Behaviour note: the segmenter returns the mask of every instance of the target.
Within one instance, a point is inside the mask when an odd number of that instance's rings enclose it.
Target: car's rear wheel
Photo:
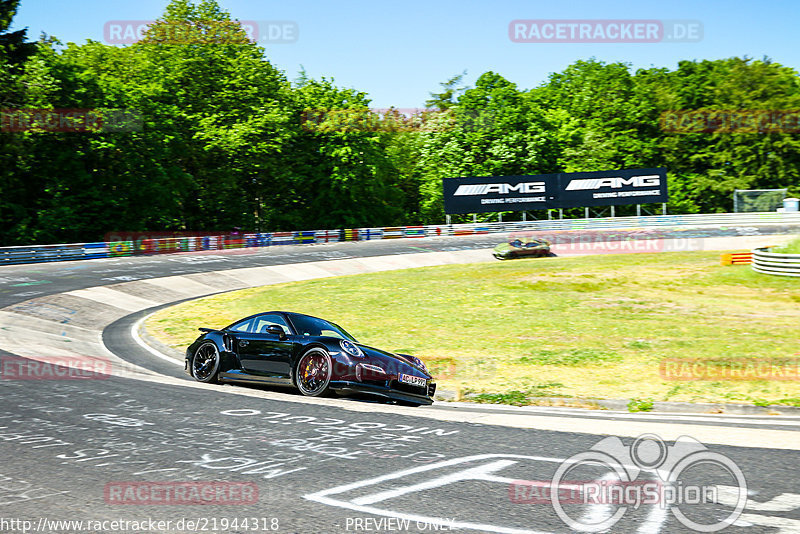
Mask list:
[[[331,393],[330,384],[332,376],[332,363],[331,358],[327,351],[318,347],[314,347],[305,352],[298,362],[295,375],[297,387],[303,395],[317,397],[327,396]]]
[[[201,344],[195,352],[192,362],[192,368],[191,366],[192,376],[198,381],[208,383],[212,383],[216,382],[220,364],[220,359],[219,352],[214,342],[208,341]]]

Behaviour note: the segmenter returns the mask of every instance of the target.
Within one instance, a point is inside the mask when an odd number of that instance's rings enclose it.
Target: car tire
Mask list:
[[[220,365],[220,358],[219,351],[215,343],[210,341],[206,341],[199,346],[192,357],[191,366],[191,374],[194,379],[200,382],[209,383],[216,383]]]
[[[331,392],[330,383],[332,376],[332,361],[328,352],[324,349],[320,347],[313,347],[304,353],[299,359],[295,371],[295,383],[297,387],[303,395],[313,397],[320,397],[329,396]]]

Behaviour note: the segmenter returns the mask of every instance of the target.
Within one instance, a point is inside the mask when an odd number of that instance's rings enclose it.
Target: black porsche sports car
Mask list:
[[[297,387],[303,395],[321,397],[333,392],[370,394],[410,405],[431,405],[436,386],[422,361],[413,356],[393,353],[362,345],[338,325],[316,317],[290,312],[272,311],[249,316],[221,329],[199,328],[203,332],[186,350],[185,371],[198,381],[205,382],[225,381]]]

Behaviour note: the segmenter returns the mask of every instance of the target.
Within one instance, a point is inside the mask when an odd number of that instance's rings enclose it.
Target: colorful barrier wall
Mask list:
[[[148,237],[136,238],[135,233],[126,235],[129,238],[90,243],[8,247],[0,247],[0,265],[57,261],[62,261],[199,251],[238,249],[284,245],[298,245],[347,241],[418,238],[441,236],[455,236],[524,231],[551,231],[594,230],[618,228],[635,229],[659,227],[726,229],[733,226],[746,234],[748,225],[800,225],[800,213],[737,213],[702,215],[661,215],[653,216],[547,220],[419,226],[402,226],[375,228],[249,233],[203,235],[199,232],[172,233],[173,237]]]

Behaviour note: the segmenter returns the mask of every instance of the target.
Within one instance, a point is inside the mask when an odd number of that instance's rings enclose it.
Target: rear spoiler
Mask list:
[[[205,332],[207,332],[205,333],[216,331],[216,329],[203,327],[198,328],[199,331]]]

